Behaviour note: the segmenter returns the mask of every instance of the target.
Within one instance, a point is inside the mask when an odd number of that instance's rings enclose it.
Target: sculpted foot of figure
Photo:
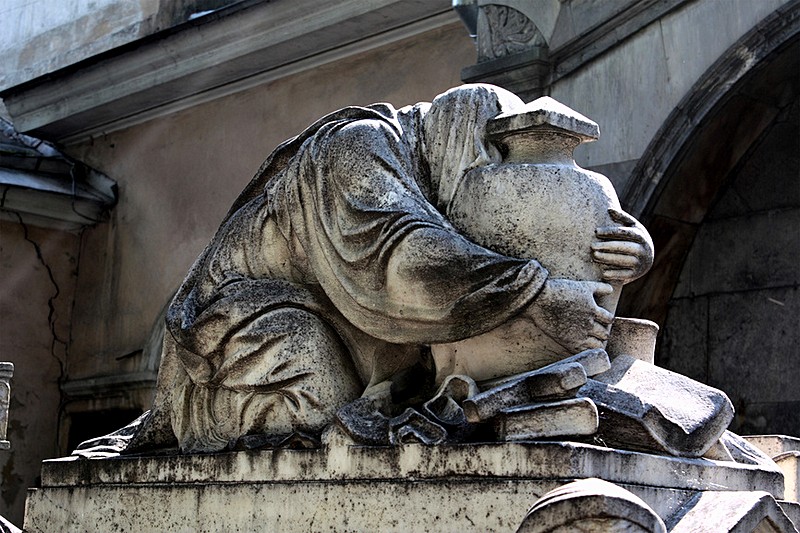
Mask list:
[[[595,348],[603,348],[608,338],[610,327],[614,317],[612,313],[598,305],[596,298],[611,294],[613,290],[612,286],[603,282],[576,281],[561,279],[548,279],[539,295],[525,313],[537,327],[563,347],[572,353]]]

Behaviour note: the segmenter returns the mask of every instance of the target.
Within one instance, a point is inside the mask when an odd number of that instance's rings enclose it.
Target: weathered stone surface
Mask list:
[[[592,399],[599,407],[601,419],[600,435],[606,442],[666,451],[676,455],[698,457],[703,455],[721,436],[733,418],[733,408],[728,399],[722,392],[680,375],[635,359],[629,356],[621,355],[614,360],[608,372],[589,380],[581,391],[581,395]]]
[[[777,500],[781,508],[786,515],[792,522],[794,524],[795,528],[800,529],[800,505],[797,501]]]
[[[713,448],[720,446],[725,449],[722,453],[723,457],[717,460],[728,460],[724,455],[729,455],[733,461],[743,464],[762,465],[773,463],[771,456],[767,454],[744,438],[729,431],[725,431]],[[704,456],[708,459],[713,457]],[[710,448],[709,452],[713,451]]]
[[[10,448],[10,443],[6,440],[7,434],[7,430],[11,391],[10,386],[10,381],[12,377],[14,369],[13,363],[7,362],[0,362],[0,450]]]
[[[555,365],[543,370],[530,372],[499,386],[492,388],[464,401],[462,405],[468,421],[476,422],[489,420],[504,409],[528,404],[546,399],[570,397],[575,395],[578,389],[586,383],[586,373],[583,366],[577,362]]]
[[[614,358],[619,355],[628,355],[654,365],[656,340],[659,328],[654,322],[642,319],[615,317],[609,335],[606,350],[610,357]]]
[[[787,451],[772,458],[784,474],[785,490],[784,496],[787,500],[800,501],[800,451]]]
[[[502,113],[487,123],[487,136],[502,148],[503,163],[475,167],[464,175],[449,207],[448,216],[453,225],[472,241],[510,256],[536,258],[551,275],[537,300],[545,312],[533,306],[525,313],[486,333],[460,341],[449,347],[433,347],[436,360],[461,360],[452,364],[453,372],[466,373],[481,381],[540,367],[586,349],[603,347],[622,285],[640,277],[652,263],[652,244],[646,230],[634,219],[622,211],[615,191],[606,177],[584,170],[575,164],[572,153],[579,142],[595,139],[598,131],[594,122],[547,97],[541,97],[521,108]],[[492,347],[496,353],[487,369],[487,355]],[[558,301],[571,303],[560,308],[545,303]]]
[[[504,113],[499,115],[490,122],[487,128],[487,134],[491,137],[502,138],[520,131],[525,131],[541,126],[548,126],[561,129],[578,136],[584,140],[598,140],[600,131],[597,123],[564,105],[549,97],[542,97],[529,104],[529,109],[522,113],[518,112]]]
[[[756,447],[772,458],[784,474],[785,490],[785,499],[797,502],[800,498],[800,438],[781,435],[756,435],[743,437],[745,441]]]
[[[800,314],[800,290],[794,288],[786,290],[774,289],[724,294],[711,299],[709,305],[709,329],[708,350],[709,382],[724,390],[733,397],[745,399],[748,404],[775,402],[784,402],[778,409],[786,409],[787,422],[794,418],[792,427],[797,427],[799,412],[789,410],[789,405],[800,401],[800,365],[786,363],[786,358],[770,356],[766,354],[790,354],[792,347],[800,346],[800,330],[797,326],[797,318]],[[754,416],[746,433],[776,433],[781,431],[767,427],[758,427]],[[762,321],[769,326],[755,328],[751,325]],[[732,308],[738,309],[736,314],[729,313]],[[753,364],[754,359],[758,360],[759,364]]]
[[[686,533],[704,531],[747,533],[756,531],[760,533],[790,533],[798,530],[770,494],[758,491],[738,492],[707,491],[700,493],[679,512],[678,516],[672,517],[667,521],[670,533]]]
[[[663,332],[657,350],[656,365],[679,372],[693,379],[708,383],[708,315],[709,297],[703,297],[675,299],[670,302],[666,319],[663,325]]]
[[[651,239],[642,225],[623,211],[609,179],[576,166],[571,153],[578,143],[598,138],[598,124],[546,96],[528,104],[497,86],[464,86],[449,90],[428,103],[397,110],[388,104],[345,108],[324,117],[274,151],[234,203],[211,242],[196,261],[170,305],[155,404],[130,449],[178,446],[182,452],[210,452],[281,441],[292,435],[319,436],[340,412],[342,425],[354,440],[373,445],[417,440],[433,444],[446,438],[440,425],[415,409],[432,396],[433,381],[461,373],[478,382],[529,371],[605,344],[621,286],[645,274],[654,259]],[[567,397],[587,379],[579,363],[523,380],[465,402],[468,421],[485,420],[501,409],[551,397]],[[365,392],[387,381],[393,405],[382,413],[364,403],[373,401]]]
[[[677,297],[695,296],[719,293],[783,287],[795,284],[800,280],[796,265],[800,257],[800,248],[796,236],[800,230],[800,209],[777,209],[755,212],[706,222],[699,230],[692,251],[687,259],[676,293]],[[783,231],[774,231],[779,226]],[[762,186],[772,187],[772,184]]]
[[[567,400],[527,405],[504,410],[495,417],[494,425],[498,440],[505,441],[514,441],[544,438],[593,435],[598,429],[598,415],[596,405],[587,398],[576,398]]]
[[[761,486],[779,499],[783,491],[781,474],[774,468],[619,451],[587,444],[545,442],[468,445],[373,447],[347,446],[325,450],[274,450],[152,457],[121,457],[99,460],[68,458],[44,462],[42,470],[42,486],[29,494],[25,531],[64,531],[109,530],[124,531],[319,530],[443,531],[512,531],[520,524],[532,500],[572,479],[598,477],[632,490],[661,516],[671,516],[698,490],[746,490]]]
[[[749,435],[741,437],[748,442],[757,447],[770,457],[774,457],[787,452],[794,451],[800,451],[800,438],[784,435]]]
[[[610,369],[610,361],[606,350],[600,349],[592,349],[584,351],[555,363],[541,369],[542,371],[554,369],[560,365],[572,363],[578,363],[583,367],[587,377],[592,377],[598,374],[605,372]]]
[[[465,442],[479,429],[468,421],[462,405],[465,400],[479,393],[479,389],[475,381],[466,376],[452,375],[443,382],[434,398],[424,403],[422,410],[431,419],[444,427],[447,431],[450,442]]]
[[[662,519],[643,501],[632,493],[614,484],[600,479],[590,478],[565,485],[543,495],[531,508],[516,533],[566,533],[570,531],[580,531],[586,533],[625,532],[634,533],[666,533],[667,529]]]

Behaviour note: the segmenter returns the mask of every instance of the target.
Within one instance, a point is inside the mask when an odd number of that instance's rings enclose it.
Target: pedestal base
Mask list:
[[[700,491],[766,491],[776,499],[783,498],[783,476],[777,468],[704,460],[688,460],[565,442],[541,442],[442,446],[406,445],[388,448],[335,446],[319,450],[275,450],[187,456],[123,457],[87,460],[74,457],[44,461],[41,488],[29,490],[24,531],[383,531],[515,531],[534,502],[546,492],[574,479],[598,477],[625,487],[650,505],[666,522]]]

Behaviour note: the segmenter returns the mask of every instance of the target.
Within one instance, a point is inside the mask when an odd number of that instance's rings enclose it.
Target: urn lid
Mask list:
[[[497,138],[501,138],[511,134],[542,129],[558,129],[577,137],[584,143],[599,139],[599,128],[598,124],[552,98],[545,96],[528,103],[523,107],[499,115],[488,122],[487,127],[487,136]]]

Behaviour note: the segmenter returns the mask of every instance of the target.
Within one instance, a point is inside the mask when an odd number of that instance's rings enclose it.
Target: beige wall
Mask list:
[[[60,400],[59,383],[67,364],[66,344],[70,336],[70,317],[77,271],[79,235],[21,224],[11,221],[0,220],[0,360],[13,362],[15,366],[12,387],[8,432],[12,450],[0,452],[0,514],[21,526],[26,487],[34,486],[41,467],[41,460],[58,454],[57,432]]]

